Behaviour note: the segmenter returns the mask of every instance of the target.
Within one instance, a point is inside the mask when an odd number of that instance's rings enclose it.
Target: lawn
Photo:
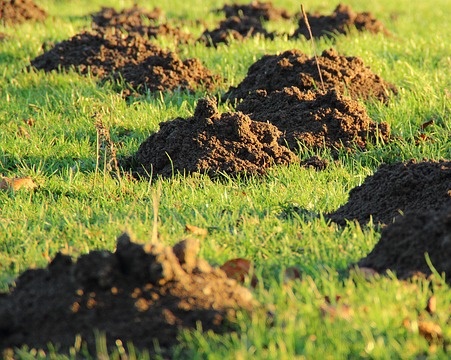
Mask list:
[[[450,0],[437,0],[433,3],[383,0],[370,3],[360,0],[346,1],[355,11],[371,11],[393,35],[362,33],[316,40],[317,54],[333,46],[342,55],[360,57],[371,70],[398,88],[399,94],[386,105],[373,101],[361,102],[375,122],[387,122],[396,138],[391,144],[378,144],[354,153],[340,152],[336,158],[328,150],[316,151],[305,149],[298,154],[301,160],[317,155],[328,161],[329,166],[320,171],[295,164],[273,167],[262,176],[210,178],[206,175],[179,175],[137,181],[126,176],[120,178],[108,172],[101,160],[95,122],[99,117],[109,130],[119,158],[134,154],[142,142],[159,128],[159,122],[192,116],[198,100],[206,95],[203,91],[148,94],[126,101],[111,83],[101,84],[93,77],[80,75],[76,71],[62,72],[24,71],[32,59],[43,53],[42,44],[63,41],[91,26],[90,14],[107,5],[120,9],[134,5],[132,1],[43,1],[36,2],[50,14],[45,22],[0,27],[6,38],[0,41],[0,175],[10,178],[30,177],[38,187],[33,190],[0,190],[0,291],[7,291],[17,277],[27,269],[46,267],[59,251],[76,258],[93,250],[114,250],[117,236],[127,230],[140,244],[152,240],[155,209],[154,200],[158,193],[158,237],[163,244],[173,245],[186,237],[186,224],[207,229],[209,234],[200,238],[200,257],[217,266],[233,258],[244,258],[252,262],[258,283],[251,293],[264,308],[250,314],[239,312],[234,331],[219,335],[199,329],[180,332],[178,345],[170,351],[173,358],[244,359],[321,359],[372,358],[376,359],[449,358],[451,338],[451,294],[449,286],[439,277],[402,281],[393,274],[368,278],[349,267],[368,254],[380,238],[381,227],[350,222],[342,228],[323,217],[346,202],[350,190],[359,185],[382,164],[413,159],[451,159],[451,24],[449,20]],[[297,49],[313,57],[312,43],[303,38],[289,40],[286,36],[273,39],[254,38],[209,48],[201,44],[176,44],[165,37],[154,40],[159,46],[177,51],[181,58],[198,58],[212,71],[226,79],[217,92],[221,94],[242,81],[251,65],[264,55]],[[212,28],[223,16],[210,11],[227,3],[212,0],[194,1],[168,0],[162,3],[135,1],[147,9],[159,5],[169,19],[202,20]],[[15,358],[77,358],[77,348],[68,355],[56,351],[24,348],[15,349]],[[335,2],[306,0],[303,4],[306,10],[329,14],[337,6]],[[421,321],[435,324],[441,328],[440,338],[429,339],[418,325]],[[294,32],[296,21],[279,20],[268,25],[271,30]],[[292,0],[274,0],[273,4],[294,13],[300,9],[300,3]],[[184,29],[197,37],[203,32],[202,22],[184,22]],[[129,344],[129,358],[147,358],[151,355]],[[285,280],[285,268],[297,267],[301,275],[299,279]],[[120,346],[109,352],[111,358],[125,359],[124,349]],[[108,353],[100,335],[97,357],[107,357]],[[429,314],[424,310],[432,296],[436,302],[436,310]],[[231,104],[219,103],[220,111],[230,111]],[[422,125],[432,120],[433,124],[422,130]]]

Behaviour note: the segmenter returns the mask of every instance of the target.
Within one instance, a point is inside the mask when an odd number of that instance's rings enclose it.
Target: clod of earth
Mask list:
[[[389,140],[389,126],[385,123],[378,124],[371,120],[367,114],[365,108],[356,101],[340,94],[335,90],[311,92],[301,92],[296,86],[269,93],[265,90],[258,90],[251,93],[237,106],[237,110],[249,115],[252,119],[273,124],[283,133],[283,141],[293,150],[299,149],[299,145],[316,150],[327,147],[335,153],[340,149],[353,150],[357,148],[364,149],[369,141],[381,140],[385,141]]]
[[[347,220],[356,220],[362,225],[367,224],[372,217],[374,223],[389,224],[400,214],[413,211],[422,212],[435,211],[447,205],[451,205],[451,161],[419,161],[412,160],[407,162],[396,163],[389,165],[382,165],[373,175],[366,178],[362,185],[358,186],[350,191],[348,202],[326,217],[339,224],[344,225]]]
[[[169,354],[169,348],[177,343],[177,333],[184,328],[195,328],[198,321],[202,324],[202,329],[223,332],[229,330],[237,309],[251,311],[256,304],[250,291],[226,276],[222,270],[212,267],[204,260],[197,257],[199,245],[195,239],[184,240],[171,248],[158,243],[142,245],[133,242],[126,233],[118,238],[116,252],[94,251],[82,256],[75,262],[67,255],[57,254],[47,268],[27,270],[19,276],[14,287],[7,293],[0,294],[0,350],[26,345],[33,348],[46,349],[50,341],[61,351],[66,352],[74,345],[75,336],[79,334],[91,353],[95,351],[95,330],[103,332],[110,347],[119,339],[125,344],[131,341],[137,349],[153,351],[156,340],[164,354]]]
[[[217,11],[223,11],[226,17],[239,16],[253,17],[259,20],[263,20],[267,21],[269,20],[290,19],[291,17],[289,13],[284,9],[275,8],[271,2],[252,1],[252,2],[246,5],[236,4],[227,4]]]
[[[8,25],[13,25],[22,23],[28,21],[44,21],[47,17],[47,13],[42,9],[38,6],[31,0],[2,0],[0,3],[0,24]]]
[[[252,17],[242,17],[234,16],[220,22],[219,28],[210,31],[206,30],[201,36],[198,41],[203,43],[207,46],[216,46],[220,43],[229,44],[231,39],[238,40],[242,40],[250,37],[259,36],[271,39],[274,39],[274,33],[269,33],[263,26],[259,19]]]
[[[219,76],[213,74],[197,59],[189,59],[182,61],[176,53],[164,51],[139,34],[135,33],[126,34],[118,30],[108,29],[100,31],[82,32],[68,40],[58,43],[50,50],[32,60],[31,65],[37,69],[42,69],[48,72],[61,68],[66,69],[74,68],[84,75],[89,73],[102,78],[111,78],[122,79],[135,91],[139,92],[152,91],[166,91],[183,90],[194,91],[201,88],[211,90],[220,82]],[[125,90],[124,95],[128,95],[130,91]]]
[[[307,13],[308,20],[313,37],[317,38],[322,37],[328,37],[332,38],[337,34],[343,34],[348,35],[354,27],[357,31],[367,31],[373,33],[382,33],[385,35],[389,35],[389,33],[381,22],[374,17],[374,15],[369,12],[357,13],[352,10],[350,6],[342,4],[339,4],[335,9],[331,15],[312,14]],[[298,28],[291,37],[297,38],[303,36],[310,40],[310,34],[303,18],[301,18],[298,24]]]
[[[160,130],[149,137],[141,144],[133,160],[135,172],[141,176],[152,175],[160,175],[169,177],[177,173],[191,173],[196,172],[214,175],[221,173],[236,175],[241,173],[260,174],[275,164],[287,164],[298,161],[297,156],[287,148],[279,144],[281,133],[276,127],[270,124],[251,120],[248,116],[240,112],[219,114],[215,100],[207,98],[199,101],[195,110],[194,116],[187,119],[180,118],[160,124]]]
[[[449,204],[437,210],[427,209],[427,208],[406,212],[404,216],[397,216],[395,222],[383,228],[380,240],[369,254],[358,262],[358,266],[372,268],[379,272],[392,271],[400,278],[407,278],[419,272],[427,276],[433,273],[426,260],[425,256],[427,252],[431,263],[440,275],[444,272],[446,281],[451,284],[451,237],[451,206]]]
[[[319,76],[317,63],[315,57],[310,58],[297,49],[286,51],[279,55],[266,55],[249,67],[246,78],[236,87],[232,87],[224,94],[224,98],[232,101],[246,98],[250,92],[257,90],[265,90],[270,92],[293,86],[297,87],[302,91],[313,90],[322,88],[321,80]],[[354,99],[366,99],[375,98],[383,102],[387,102],[392,94],[396,94],[397,90],[395,86],[385,81],[366,67],[361,59],[357,57],[347,57],[339,55],[334,49],[324,50],[318,61],[325,89],[334,89],[342,93],[348,94]]]

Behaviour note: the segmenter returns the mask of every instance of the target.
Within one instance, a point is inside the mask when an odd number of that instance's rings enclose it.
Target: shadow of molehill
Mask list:
[[[125,344],[132,342],[135,348],[153,353],[160,349],[163,354],[170,355],[170,348],[178,343],[177,335],[181,329],[195,329],[200,322],[203,330],[211,330],[221,333],[232,329],[230,321],[237,309],[251,310],[254,304],[251,293],[226,276],[221,270],[213,268],[205,261],[196,257],[199,245],[195,240],[185,240],[171,248],[158,244],[142,246],[131,242],[128,235],[124,234],[118,239],[116,252],[94,251],[82,256],[75,262],[68,256],[58,254],[46,269],[28,270],[19,276],[14,287],[6,294],[0,294],[0,350],[26,345],[33,348],[47,349],[49,343],[53,343],[60,352],[67,353],[74,344],[75,335],[79,334],[90,353],[95,354],[96,344],[95,332],[104,333],[109,347],[113,348],[118,338]]]

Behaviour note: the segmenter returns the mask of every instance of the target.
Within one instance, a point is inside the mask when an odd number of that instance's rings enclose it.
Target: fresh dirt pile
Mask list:
[[[319,14],[313,14],[307,13],[307,17],[311,28],[312,35],[317,38],[322,37],[332,37],[337,34],[349,34],[353,27],[360,31],[367,31],[373,33],[382,33],[389,36],[389,33],[381,22],[374,17],[374,15],[369,12],[355,13],[349,5],[339,4],[335,9],[332,14],[327,16]],[[299,27],[291,37],[298,37],[303,36],[310,40],[310,35],[304,20],[302,17],[298,22]]]
[[[192,39],[191,35],[178,28],[174,28],[170,24],[164,23],[165,24],[158,23],[162,16],[162,12],[160,8],[154,8],[151,12],[136,5],[132,7],[124,9],[118,13],[114,8],[104,7],[97,13],[92,14],[93,24],[93,29],[99,29],[104,31],[109,28],[113,27],[120,30],[124,30],[128,33],[136,33],[149,38],[156,38],[160,36],[170,37],[176,40],[180,43],[186,43]]]
[[[367,223],[372,216],[374,223],[390,224],[397,215],[413,211],[422,212],[437,210],[451,203],[451,161],[425,161],[417,162],[413,160],[408,162],[383,165],[373,175],[366,178],[363,184],[350,191],[348,202],[327,216],[336,223],[343,225],[349,220],[356,220],[363,225]]]
[[[2,0],[0,3],[0,22],[6,25],[10,25],[19,24],[28,21],[43,21],[47,18],[47,13],[42,9],[38,6],[31,0]]]
[[[214,89],[220,78],[213,74],[196,59],[189,59],[182,61],[175,53],[162,50],[137,33],[126,34],[118,30],[111,29],[102,31],[83,32],[57,44],[50,50],[32,60],[31,65],[37,69],[42,69],[46,71],[58,70],[59,68],[68,69],[74,67],[82,74],[86,74],[90,72],[94,75],[102,78],[113,77],[122,79],[136,91],[143,92],[147,90],[153,91],[174,90],[178,89],[194,91],[202,87],[209,90]]]
[[[236,87],[231,87],[224,96],[224,99],[236,100],[245,98],[251,92],[257,90],[265,90],[269,92],[281,90],[285,87],[296,86],[302,91],[313,90],[322,86],[315,57],[310,58],[299,50],[288,50],[279,55],[266,55],[249,67],[246,78]],[[375,74],[366,66],[360,58],[340,56],[333,48],[324,51],[318,59],[318,63],[320,68],[325,89],[336,89],[342,93],[347,93],[354,99],[364,98],[363,99],[375,98],[386,103],[392,93],[397,93],[395,86],[386,82],[379,76]]]
[[[242,173],[255,174],[260,174],[274,164],[288,164],[297,160],[296,156],[288,149],[278,143],[281,133],[274,125],[252,120],[247,116],[239,112],[219,114],[215,100],[211,99],[201,99],[198,103],[193,117],[186,119],[180,118],[160,124],[160,130],[152,135],[142,143],[133,159],[133,170],[139,175],[145,176],[148,174],[169,177],[178,172],[183,173],[201,172],[214,176],[220,172],[235,175]]]
[[[142,246],[132,242],[126,233],[118,237],[116,252],[94,251],[82,256],[75,262],[68,256],[58,254],[46,269],[27,270],[17,279],[15,287],[5,294],[0,294],[0,350],[25,345],[35,348],[46,349],[49,341],[55,344],[60,351],[67,352],[74,344],[76,333],[81,335],[91,353],[95,351],[94,330],[105,333],[108,344],[111,348],[119,338],[125,346],[130,340],[138,349],[146,349],[154,353],[154,340],[158,341],[164,355],[168,355],[168,349],[177,342],[177,332],[183,328],[195,328],[197,322],[201,322],[203,330],[222,332],[228,330],[237,308],[251,311],[255,304],[249,291],[227,277],[223,271],[212,267],[204,260],[196,258],[200,246],[196,240],[184,240],[172,248],[157,244],[149,244]]]
[[[267,21],[269,20],[290,19],[291,17],[287,10],[275,8],[271,2],[267,2],[253,1],[247,5],[237,4],[227,4],[223,6],[223,8],[217,10],[224,12],[226,17],[240,16],[251,17],[255,18],[259,20],[263,20]]]
[[[229,44],[231,39],[238,40],[240,41],[250,37],[259,36],[271,39],[274,39],[274,33],[269,33],[263,26],[259,19],[252,17],[243,17],[233,16],[221,21],[219,28],[210,31],[206,30],[197,41],[204,43],[207,46],[216,46],[220,43]]]
[[[432,272],[424,258],[427,252],[433,266],[440,274],[444,272],[447,282],[451,284],[451,237],[451,209],[449,205],[437,210],[424,209],[408,212],[403,216],[398,216],[394,222],[383,229],[380,240],[366,258],[360,259],[357,266],[371,268],[379,272],[384,272],[388,270],[394,271],[399,278],[407,278],[419,272],[429,276]]]
[[[385,123],[378,124],[371,120],[367,114],[365,108],[356,101],[342,95],[333,90],[326,92],[301,92],[296,86],[269,93],[265,90],[258,90],[250,94],[237,106],[237,110],[249,115],[251,119],[274,124],[283,134],[283,140],[292,150],[298,149],[299,145],[314,149],[330,148],[334,154],[340,149],[353,150],[357,148],[364,149],[369,141],[379,139],[386,141],[389,139],[389,126]]]

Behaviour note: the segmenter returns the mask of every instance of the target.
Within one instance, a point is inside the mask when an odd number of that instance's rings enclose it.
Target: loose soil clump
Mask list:
[[[274,33],[269,33],[263,26],[259,19],[252,17],[243,17],[233,16],[221,21],[219,27],[211,31],[207,30],[202,34],[198,41],[203,43],[207,46],[216,46],[220,43],[229,44],[232,39],[240,41],[250,37],[259,36],[270,39],[274,39]]]
[[[388,141],[390,132],[388,124],[384,123],[378,124],[371,120],[367,114],[365,108],[356,101],[344,96],[333,90],[325,92],[301,92],[297,87],[289,87],[269,93],[265,90],[258,90],[250,94],[237,106],[237,110],[249,115],[252,119],[273,124],[283,133],[283,141],[287,143],[288,147],[293,150],[299,149],[299,146],[316,150],[329,147],[334,155],[341,149],[351,151],[357,149],[363,149],[367,146],[367,142],[379,140]]]
[[[111,29],[102,31],[83,32],[57,44],[50,50],[32,60],[31,65],[37,69],[41,69],[48,72],[54,70],[75,68],[82,74],[90,74],[102,78],[108,78],[123,79],[134,91],[143,92],[148,91],[183,90],[194,91],[202,88],[212,91],[220,81],[219,76],[213,74],[197,59],[189,59],[182,61],[175,53],[162,50],[137,33],[126,34],[118,30]],[[125,95],[129,94],[126,90]]]
[[[271,2],[267,2],[253,1],[247,5],[235,4],[227,4],[223,6],[223,8],[217,10],[224,12],[227,18],[235,16],[243,17],[252,17],[261,20],[270,21],[268,20],[290,19],[291,17],[287,10],[275,8]]]
[[[371,216],[374,223],[389,224],[401,213],[406,213],[411,211],[424,212],[440,210],[444,205],[451,205],[451,161],[424,161],[418,162],[412,161],[381,166],[373,175],[366,178],[362,185],[358,186],[350,191],[348,202],[327,217],[341,225],[345,224],[347,220],[356,220],[362,225],[368,224]]]
[[[224,99],[235,100],[243,99],[251,92],[257,90],[265,90],[270,92],[293,86],[297,87],[302,91],[322,89],[322,85],[315,57],[310,58],[297,49],[286,51],[279,55],[266,55],[249,67],[246,78],[236,87],[231,87],[224,95]],[[318,59],[318,63],[320,68],[325,89],[335,89],[342,93],[348,94],[354,99],[366,99],[375,98],[383,102],[388,102],[390,96],[397,93],[396,86],[386,82],[379,76],[375,74],[366,66],[360,58],[340,56],[333,48],[324,51]]]
[[[371,268],[379,272],[393,271],[400,279],[410,277],[419,273],[429,276],[432,272],[425,259],[425,252],[429,255],[430,261],[439,274],[445,273],[445,279],[451,284],[451,245],[451,206],[448,205],[438,210],[425,209],[407,212],[404,216],[398,216],[394,222],[383,229],[379,241],[367,257],[360,260],[357,265],[361,267]]]
[[[137,349],[155,351],[154,344],[157,340],[164,356],[168,356],[170,347],[177,343],[177,335],[180,329],[196,327],[197,322],[202,323],[202,329],[223,332],[229,330],[237,309],[251,311],[256,304],[251,293],[225,274],[222,270],[212,267],[205,260],[197,258],[199,243],[195,240],[187,239],[170,248],[157,243],[142,245],[134,243],[126,233],[118,238],[115,252],[103,251],[93,251],[74,262],[69,256],[58,253],[46,269],[27,270],[19,276],[14,287],[8,293],[0,294],[0,350],[26,345],[31,348],[46,349],[50,341],[60,351],[67,353],[74,344],[76,334],[80,334],[91,354],[95,354],[95,330],[104,333],[109,347],[113,347],[117,340],[121,340],[124,345],[131,341]]]
[[[343,34],[348,35],[354,27],[358,32],[367,31],[373,33],[383,33],[385,36],[390,34],[381,22],[374,17],[374,15],[369,12],[357,13],[352,10],[350,6],[342,4],[339,4],[335,9],[332,14],[327,16],[319,14],[312,14],[308,13],[307,15],[313,37],[317,38],[322,37],[327,37],[332,38],[338,34]],[[299,27],[294,33],[292,37],[296,38],[302,36],[310,40],[310,34],[303,18],[301,18],[298,23]]]
[[[219,114],[215,100],[207,98],[199,101],[195,110],[194,116],[187,119],[180,118],[160,124],[160,130],[152,135],[142,143],[133,159],[135,172],[140,176],[157,175],[169,177],[177,173],[205,173],[212,176],[222,173],[237,175],[242,173],[251,174],[261,174],[274,164],[288,164],[298,160],[294,153],[284,146],[278,145],[281,133],[274,125],[252,120],[240,112]]]
[[[7,25],[13,25],[18,24],[29,21],[44,21],[47,17],[47,12],[35,4],[33,0],[4,0],[0,2],[0,23]]]

